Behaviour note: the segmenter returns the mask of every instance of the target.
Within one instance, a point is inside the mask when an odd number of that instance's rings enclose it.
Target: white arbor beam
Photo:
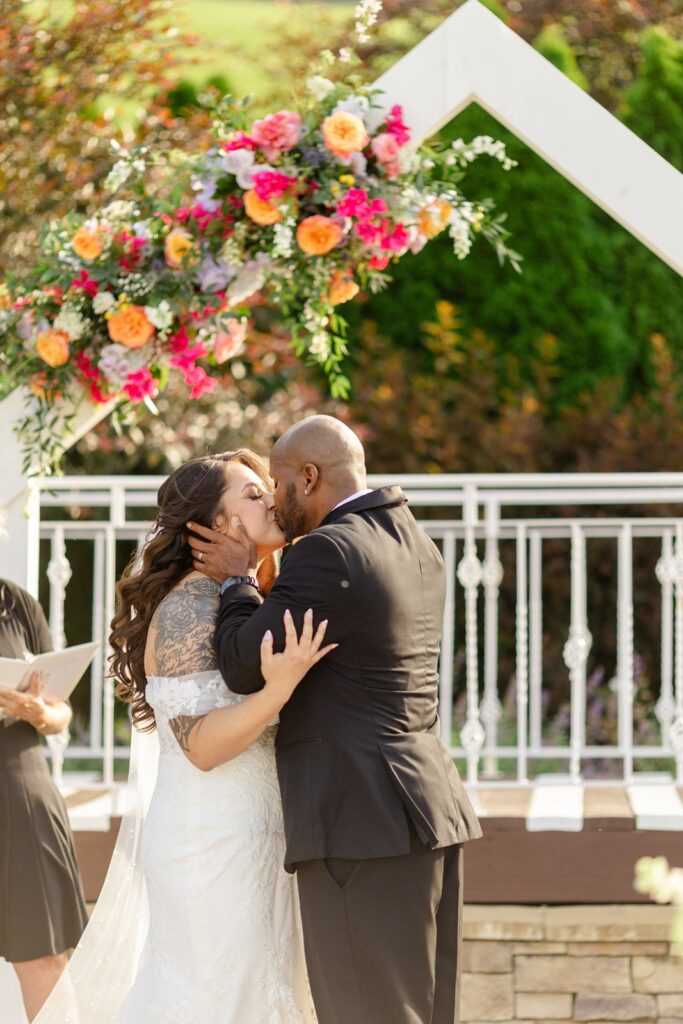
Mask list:
[[[418,141],[432,135],[472,102],[479,104],[677,272],[683,274],[683,175],[476,0],[470,0],[377,80],[375,86],[383,90],[385,107],[400,103]]]
[[[15,427],[31,410],[32,396],[22,388],[18,388],[0,403],[0,511],[4,520],[4,535],[0,535],[0,577],[10,580],[34,592],[37,586],[37,551],[30,552],[31,504],[33,500],[29,478],[22,470],[23,456],[22,445],[15,432]],[[98,405],[84,398],[76,408],[65,408],[65,415],[74,412],[68,432],[65,427],[60,441],[65,451],[112,411],[116,403]]]

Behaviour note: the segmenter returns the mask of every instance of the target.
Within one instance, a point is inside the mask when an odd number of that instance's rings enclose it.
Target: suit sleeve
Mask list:
[[[260,669],[260,644],[267,629],[273,633],[275,651],[282,650],[284,645],[283,615],[287,609],[291,610],[298,633],[301,629],[305,610],[313,607],[315,627],[322,619],[329,618],[325,643],[338,641],[345,617],[343,609],[345,596],[348,592],[348,572],[344,556],[334,540],[324,535],[314,534],[301,539],[288,553],[279,576],[268,597],[262,603],[256,590],[248,585],[236,585],[227,589],[221,599],[215,635],[215,647],[218,666],[229,688],[237,693],[248,694],[259,690],[265,685]]]

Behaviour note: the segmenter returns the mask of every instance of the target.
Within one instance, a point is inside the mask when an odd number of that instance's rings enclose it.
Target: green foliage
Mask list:
[[[586,91],[590,90],[587,78],[580,69],[575,52],[568,42],[564,28],[560,25],[553,24],[545,27],[540,33],[535,42],[535,47],[542,55],[576,84]]]
[[[683,42],[673,39],[662,30],[655,28],[647,31],[642,38],[643,61],[636,82],[626,91],[622,115],[624,122],[643,138],[667,160],[683,172]]]

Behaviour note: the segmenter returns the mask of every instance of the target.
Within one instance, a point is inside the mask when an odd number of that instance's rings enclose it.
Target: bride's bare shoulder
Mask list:
[[[219,603],[219,587],[215,582],[198,573],[191,573],[164,597],[157,608],[151,621],[145,659],[149,674],[165,676],[177,676],[216,668],[213,640]]]

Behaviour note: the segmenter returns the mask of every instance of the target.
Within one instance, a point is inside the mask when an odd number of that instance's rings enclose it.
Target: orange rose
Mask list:
[[[189,233],[182,229],[174,229],[165,237],[164,247],[165,261],[168,266],[173,269],[177,269],[181,268],[188,254],[192,251],[194,243]]]
[[[341,240],[343,233],[339,224],[330,218],[320,215],[315,215],[304,219],[298,226],[296,234],[298,244],[302,251],[309,255],[323,255],[331,251]]]
[[[47,402],[52,402],[58,400],[62,397],[62,393],[58,390],[54,381],[49,381],[48,375],[43,371],[33,375],[29,380],[29,385],[30,389],[35,396]]]
[[[120,311],[111,315],[108,320],[108,332],[111,339],[131,349],[136,349],[145,345],[154,334],[154,325],[148,320],[143,307],[134,305],[125,305],[120,308]]]
[[[354,279],[351,269],[335,272],[331,279],[330,288],[328,296],[329,302],[333,305],[341,304],[346,302],[355,297],[359,290],[359,286]]]
[[[337,156],[346,157],[363,149],[369,141],[365,126],[361,118],[347,111],[337,111],[325,119],[322,126],[323,139],[328,149]]]
[[[446,200],[438,199],[437,200],[421,210],[418,219],[418,227],[420,232],[429,239],[433,238],[446,228],[450,216],[453,211],[453,207]]]
[[[36,350],[41,359],[51,367],[58,367],[64,365],[69,359],[69,338],[67,333],[53,329],[48,329],[39,334],[36,341]]]
[[[274,205],[267,201],[259,198],[255,190],[250,190],[244,193],[244,201],[245,211],[250,218],[256,223],[262,226],[272,225],[282,220],[282,213]]]
[[[72,247],[77,256],[86,261],[91,261],[97,258],[102,252],[102,244],[99,233],[82,226],[75,234],[72,240]]]

